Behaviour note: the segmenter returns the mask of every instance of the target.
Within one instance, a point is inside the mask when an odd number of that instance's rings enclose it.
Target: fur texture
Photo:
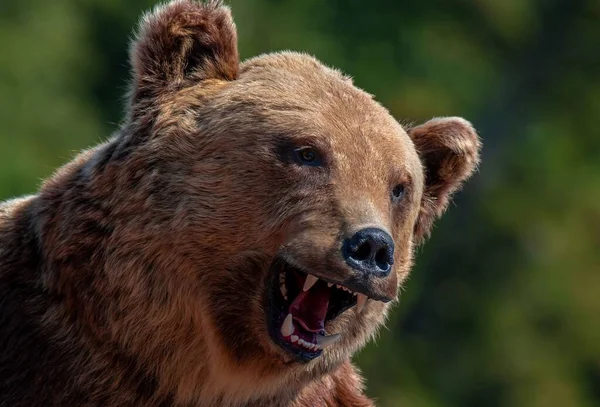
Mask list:
[[[290,52],[258,56],[239,65],[235,27],[229,9],[218,2],[175,0],[144,17],[131,50],[133,76],[126,120],[113,139],[81,154],[46,181],[37,194],[0,205],[0,407],[51,406],[372,406],[362,392],[362,383],[349,358],[375,334],[411,267],[415,244],[426,236],[433,222],[447,206],[451,196],[476,167],[480,143],[470,123],[460,118],[439,118],[405,131],[387,111],[346,77],[309,56]],[[342,333],[342,339],[309,363],[296,360],[268,337],[267,320],[269,266],[278,255],[320,278],[358,286],[357,276],[340,257],[340,238],[371,225],[388,231],[395,241],[394,268],[390,276],[362,281],[359,288],[370,297],[362,313],[349,309],[327,324],[326,331]],[[322,167],[298,166],[288,153],[300,146],[310,146],[322,154]],[[390,193],[397,184],[406,187],[400,203],[391,202]]]

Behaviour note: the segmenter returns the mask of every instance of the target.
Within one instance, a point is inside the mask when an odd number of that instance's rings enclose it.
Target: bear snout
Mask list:
[[[370,227],[362,229],[358,231],[344,241],[341,249],[343,257],[349,267],[366,276],[385,277],[390,274],[394,260],[394,242],[390,234],[382,229]]]

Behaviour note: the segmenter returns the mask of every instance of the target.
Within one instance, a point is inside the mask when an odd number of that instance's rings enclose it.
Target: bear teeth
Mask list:
[[[363,294],[360,294],[360,292],[357,296],[357,309],[356,307],[357,313],[361,313],[367,301],[368,297]]]
[[[280,289],[281,293],[285,300],[288,300],[287,293],[287,288],[284,282],[282,285],[281,283]]]
[[[289,313],[286,317],[282,325],[281,330],[281,334],[285,337],[291,336],[294,332],[295,328],[293,324],[293,317],[291,313]]]
[[[323,349],[331,345],[336,342],[341,338],[341,334],[334,334],[332,335],[325,336],[319,335],[317,335],[317,344],[320,349]]]
[[[280,290],[283,297],[286,301],[288,300],[287,291],[287,287],[285,283],[286,278],[285,277],[285,273],[283,272],[282,271],[279,275]]]
[[[306,279],[304,283],[303,290],[305,292],[311,289],[318,281],[318,277],[308,274],[307,275]],[[348,288],[339,284],[336,284],[336,288],[340,290],[345,291],[349,293],[354,296],[358,295],[356,294],[358,293],[354,292]],[[284,284],[285,278],[286,277],[283,277],[283,281],[281,276],[280,274],[280,282]],[[330,288],[335,284],[327,282],[329,283],[327,283],[328,288]]]
[[[304,285],[303,290],[305,292],[309,290],[315,285],[318,280],[318,278],[312,275],[308,274],[307,275]]]
[[[317,344],[313,344],[302,339],[298,339],[297,343],[303,347],[307,349],[312,351],[321,349]]]

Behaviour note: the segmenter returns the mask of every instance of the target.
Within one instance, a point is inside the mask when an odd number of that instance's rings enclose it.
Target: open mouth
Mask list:
[[[279,346],[293,354],[303,361],[308,361],[320,355],[323,349],[338,341],[341,337],[341,333],[332,333],[327,331],[327,325],[344,311],[356,305],[356,311],[360,313],[368,298],[363,294],[354,292],[343,286],[322,280],[295,267],[283,260],[277,258],[271,267],[271,285],[267,315],[270,335]]]

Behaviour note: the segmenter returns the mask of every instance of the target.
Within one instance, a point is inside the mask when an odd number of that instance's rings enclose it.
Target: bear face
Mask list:
[[[236,202],[218,209],[224,218],[232,218],[231,213],[248,212],[245,224],[223,229],[244,231],[230,247],[234,250],[216,257],[242,259],[250,252],[265,256],[268,266],[252,272],[252,280],[243,282],[238,276],[249,273],[242,268],[232,272],[227,281],[210,280],[219,287],[240,287],[227,293],[218,288],[210,300],[223,338],[253,338],[244,349],[233,343],[228,348],[237,350],[239,360],[257,355],[257,343],[272,360],[288,363],[289,354],[301,363],[322,356],[319,343],[337,339],[338,354],[346,356],[367,340],[379,323],[387,303],[396,297],[399,281],[407,274],[411,260],[413,231],[422,195],[423,169],[412,142],[395,120],[369,96],[355,88],[347,79],[308,57],[294,53],[258,58],[242,65],[240,78],[226,85],[197,111],[210,117],[222,107],[219,123],[199,136],[218,144],[209,150],[228,158],[219,170],[231,174],[221,200]],[[372,255],[381,254],[383,266],[365,266],[346,252],[351,244],[368,251],[371,244],[382,244],[379,254],[374,246]],[[294,332],[282,334],[284,320],[291,313]],[[318,277],[319,281],[304,293],[303,289],[308,276]],[[343,312],[368,298],[359,316],[352,310]],[[262,293],[251,292],[242,305],[240,295],[250,286]],[[222,128],[227,128],[227,147],[221,146]],[[246,320],[233,321],[232,315],[245,314]],[[369,230],[375,231],[361,242],[360,234]],[[257,331],[246,333],[249,319]],[[327,357],[317,363],[334,364]],[[205,139],[199,151],[206,151]]]
[[[39,195],[2,208],[1,232],[3,253],[14,257],[0,259],[0,280],[11,278],[29,267],[32,287],[38,290],[41,331],[78,351],[46,352],[58,356],[79,388],[64,390],[70,394],[96,394],[102,405],[122,405],[122,400],[140,400],[139,393],[127,398],[122,387],[130,381],[134,392],[153,382],[153,391],[144,390],[145,405],[159,405],[158,399],[199,405],[322,405],[327,400],[354,400],[348,405],[370,405],[356,394],[359,383],[349,364],[349,357],[375,334],[412,266],[414,248],[429,234],[433,221],[445,211],[451,197],[477,166],[480,146],[476,131],[462,118],[437,118],[418,126],[403,128],[388,111],[341,73],[306,55],[288,52],[263,55],[239,64],[236,33],[229,9],[214,1],[175,0],[145,16],[131,50],[133,74],[126,120],[114,138],[70,162],[43,185]],[[37,241],[23,254],[17,244],[23,236]],[[60,371],[53,358],[50,371]],[[23,383],[26,394],[32,393],[29,383]],[[32,257],[30,266],[18,262]],[[115,392],[114,403],[105,402]],[[40,260],[29,253],[43,253]]]
[[[248,364],[264,373],[326,372],[366,343],[384,319],[389,302],[397,297],[398,287],[411,270],[413,249],[427,234],[434,219],[444,211],[453,192],[468,178],[478,162],[479,140],[471,125],[461,118],[440,118],[406,130],[368,94],[354,86],[349,78],[305,55],[290,52],[259,56],[239,65],[236,32],[228,9],[217,2],[202,4],[190,1],[175,1],[145,17],[131,52],[134,77],[131,94],[128,126],[119,143],[136,149],[141,156],[157,161],[165,180],[164,205],[182,210],[166,217],[165,231],[171,226],[182,239],[175,250],[193,262],[196,272],[181,284],[196,285],[215,336],[210,341],[226,345],[219,349],[236,364]]]

